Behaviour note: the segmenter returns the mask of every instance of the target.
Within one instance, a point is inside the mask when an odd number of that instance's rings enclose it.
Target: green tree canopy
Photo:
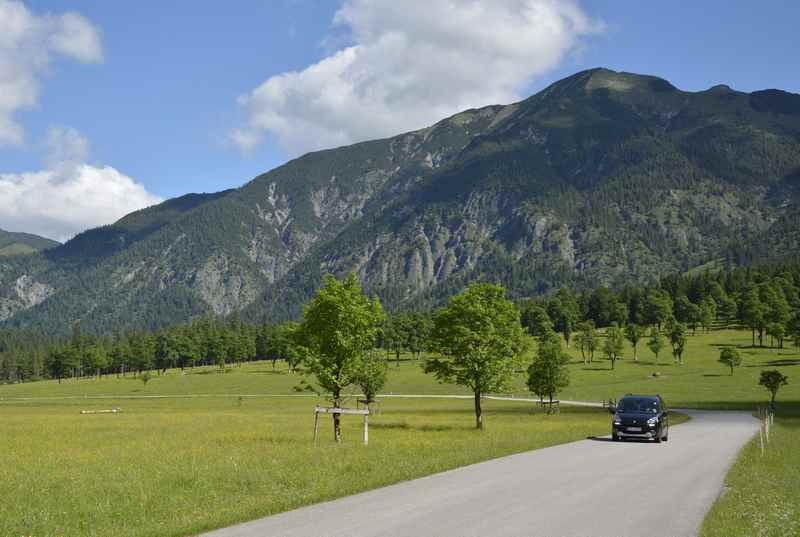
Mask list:
[[[784,375],[778,370],[763,370],[760,374],[759,385],[763,386],[770,392],[770,406],[774,407],[775,400],[780,387],[788,384],[788,377]]]
[[[440,353],[442,357],[429,359],[425,365],[425,371],[434,374],[440,382],[454,383],[470,388],[474,394],[476,428],[483,429],[481,402],[482,395],[502,389],[512,377],[527,346],[527,339],[520,323],[520,314],[516,306],[505,297],[505,289],[500,285],[478,283],[470,285],[463,293],[451,298],[448,305],[436,314],[431,340],[432,351]]]
[[[559,390],[569,385],[569,371],[567,367],[569,357],[562,348],[560,338],[556,333],[551,331],[540,336],[535,358],[528,369],[527,385],[530,391],[536,394],[541,398],[547,396],[551,403]]]
[[[730,375],[733,376],[734,368],[740,366],[742,362],[741,356],[737,349],[730,347],[724,347],[720,352],[719,362],[726,365],[730,368]]]
[[[616,324],[612,324],[607,330],[606,337],[603,346],[603,352],[611,362],[613,371],[616,362],[621,356],[623,351],[625,338],[622,330],[616,325]]]
[[[380,301],[368,297],[362,292],[355,273],[340,281],[330,275],[326,275],[324,284],[317,294],[305,307],[302,322],[298,328],[296,339],[302,346],[303,361],[307,373],[314,376],[319,386],[328,394],[333,405],[339,407],[343,404],[343,391],[360,377],[365,361],[365,354],[372,352],[378,338],[384,316]],[[341,442],[340,414],[334,414],[334,434],[337,442]]]

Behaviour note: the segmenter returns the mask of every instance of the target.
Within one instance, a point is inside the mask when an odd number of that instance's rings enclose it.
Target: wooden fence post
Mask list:
[[[319,407],[318,404],[315,409],[314,416],[315,414],[314,427],[314,437],[313,439],[315,447],[317,443],[318,431]]]

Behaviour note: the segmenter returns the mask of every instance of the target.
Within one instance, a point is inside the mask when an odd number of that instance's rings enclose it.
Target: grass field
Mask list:
[[[757,437],[745,447],[726,478],[726,493],[714,506],[706,518],[700,537],[792,537],[800,535],[800,448],[800,408],[796,405],[784,404],[777,412],[774,426],[771,430],[769,443],[763,457]]]
[[[486,432],[474,432],[471,400],[383,399],[381,413],[371,418],[370,446],[360,446],[360,420],[345,418],[345,444],[334,445],[328,419],[323,423],[320,447],[311,446],[313,397],[291,397],[301,377],[267,363],[253,363],[218,373],[215,368],[199,368],[156,376],[146,385],[133,376],[0,386],[0,413],[4,426],[0,441],[4,461],[0,471],[0,535],[54,536],[58,535],[181,536],[507,454],[608,433],[608,414],[596,409],[570,409],[555,417],[532,413],[530,402],[486,401]],[[639,363],[632,361],[630,349],[614,370],[599,356],[588,366],[576,359],[571,367],[572,384],[561,397],[598,401],[630,392],[661,393],[673,407],[751,408],[766,400],[766,391],[756,384],[761,368],[779,368],[791,379],[781,391],[778,399],[789,409],[800,397],[800,353],[795,349],[751,349],[748,332],[716,331],[690,338],[683,366],[675,366],[666,350],[659,365],[641,342]],[[750,458],[750,445],[729,477],[733,489],[715,508],[706,526],[706,536],[726,535],[724,523],[742,502],[760,506],[762,487],[737,486],[751,482],[750,474],[768,462]],[[420,362],[404,358],[397,369],[391,364],[387,394],[464,394],[464,388],[439,384],[421,371]],[[798,463],[788,447],[800,440],[798,422],[779,417],[772,467],[761,483],[773,483],[773,498],[797,498],[797,481],[777,480],[775,467]],[[745,361],[732,377],[717,360],[720,345],[739,344]],[[117,415],[81,415],[79,410],[107,408],[122,407]],[[524,375],[520,374],[509,392],[525,397]],[[765,527],[774,528],[775,519],[767,518]]]
[[[333,443],[330,420],[323,421],[319,447],[312,447],[313,400],[284,398],[239,400],[230,398],[111,400],[0,403],[4,426],[0,446],[4,461],[0,469],[0,535],[67,536],[182,536],[507,454],[584,438],[588,434],[607,434],[609,415],[594,409],[570,409],[555,417],[532,413],[530,404],[487,401],[485,432],[474,431],[471,407],[462,400],[389,400],[382,403],[381,414],[371,417],[370,446],[361,446],[361,420],[344,418],[345,442],[340,447]],[[79,415],[80,409],[109,407],[118,404],[123,412],[115,415]]]

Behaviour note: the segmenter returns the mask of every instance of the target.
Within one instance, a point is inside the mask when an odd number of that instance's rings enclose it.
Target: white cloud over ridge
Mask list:
[[[50,152],[45,170],[12,174],[0,174],[0,228],[11,231],[24,231],[63,241],[86,229],[112,223],[128,213],[164,201],[159,197],[151,194],[139,183],[110,166],[95,166],[85,162],[88,156],[89,142],[74,129],[62,127],[51,127],[46,141]]]
[[[70,12],[58,15],[51,14],[35,15],[22,2],[15,0],[0,0],[0,146],[16,146],[24,143],[24,128],[12,118],[17,111],[34,107],[38,103],[39,78],[47,69],[54,53],[84,63],[99,63],[104,60],[99,31],[85,18],[79,14]]]
[[[274,138],[291,157],[307,151],[391,135],[421,127],[467,108],[519,100],[520,93],[532,80],[558,65],[566,55],[580,45],[581,37],[601,31],[603,24],[588,17],[572,0],[347,0],[335,16],[333,24],[345,28],[354,42],[301,71],[283,73],[273,76],[237,101],[247,117],[243,125],[229,135],[242,152],[249,152],[267,137]]]

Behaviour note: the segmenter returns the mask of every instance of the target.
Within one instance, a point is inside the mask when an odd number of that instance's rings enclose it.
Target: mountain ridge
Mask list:
[[[0,265],[0,318],[7,325],[63,330],[63,319],[81,319],[86,329],[104,332],[133,327],[151,328],[206,314],[237,314],[256,320],[293,318],[320,283],[323,273],[358,272],[367,290],[380,296],[390,309],[435,306],[470,280],[489,279],[505,283],[516,298],[544,292],[566,283],[582,286],[652,281],[669,272],[686,270],[719,258],[735,264],[767,255],[798,254],[797,209],[800,162],[800,95],[774,90],[746,93],[715,86],[701,92],[684,92],[659,77],[597,69],[578,72],[519,102],[467,110],[416,131],[304,155],[259,176],[239,188],[215,194],[188,195],[129,215],[111,226],[88,231],[54,250]]]
[[[0,229],[0,257],[29,254],[59,246],[59,242],[44,237],[29,233],[21,232],[11,232]]]

